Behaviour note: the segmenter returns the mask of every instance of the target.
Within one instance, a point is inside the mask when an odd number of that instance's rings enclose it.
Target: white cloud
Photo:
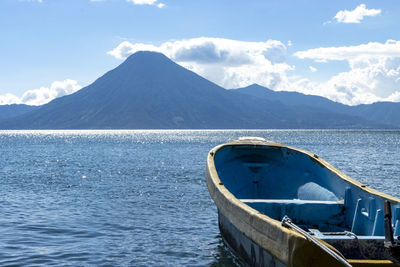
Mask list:
[[[301,51],[296,52],[294,55],[302,59],[309,58],[307,59],[312,59],[318,62],[326,62],[330,60],[347,60],[349,61],[361,58],[382,57],[400,57],[400,41],[389,40],[384,43],[372,42],[355,46],[330,47],[324,48],[318,48]]]
[[[369,58],[361,59],[352,62],[350,71],[337,74],[326,83],[326,88],[336,89],[332,91],[337,95],[332,94],[331,98],[338,100],[344,103],[351,104],[372,103],[378,101],[392,101],[400,92],[400,58],[395,58],[384,57],[380,58]]]
[[[309,66],[309,70],[312,72],[316,72],[317,70],[315,67],[311,66]]]
[[[127,2],[131,2],[135,4],[136,5],[152,5],[156,3],[158,1],[156,0],[126,0]]]
[[[381,13],[381,9],[367,9],[365,4],[361,4],[358,6],[353,10],[352,11],[344,10],[337,12],[337,13],[334,18],[339,23],[359,23],[367,16],[376,16]]]
[[[38,105],[42,105],[47,103],[54,99],[62,96],[71,94],[77,91],[83,87],[78,84],[76,80],[67,79],[63,81],[56,81],[51,84],[50,87],[41,87],[38,89],[29,90],[24,93],[20,98],[12,94],[0,95],[0,105],[11,104],[17,104]]]
[[[166,6],[162,3],[157,3],[158,0],[127,0],[125,1],[130,2],[134,4],[135,5],[154,5],[158,7],[158,8],[162,8]]]
[[[227,88],[231,88],[245,86],[254,83],[258,83],[273,89],[282,89],[287,82],[286,72],[294,68],[285,62],[286,52],[286,47],[282,42],[274,40],[269,40],[265,42],[248,42],[219,38],[212,38],[203,37],[197,38],[166,42],[159,46],[155,46],[150,44],[123,42],[114,49],[107,53],[119,59],[124,59],[135,52],[143,50],[162,52],[179,64],[205,77],[218,84]]]
[[[18,104],[22,103],[21,102],[19,98],[13,94],[7,93],[4,95],[0,95],[0,105]]]
[[[302,87],[303,92],[318,94],[339,102],[352,105],[364,103],[372,103],[378,101],[400,101],[400,41],[389,40],[385,43],[379,43],[373,42],[357,46],[318,48],[305,51],[300,51],[294,54],[300,58],[306,58],[321,62],[326,62],[336,60],[343,60],[348,62],[350,70],[336,74],[327,81],[319,84],[308,84],[308,88]]]
[[[125,59],[130,55],[138,51],[152,51],[161,52],[161,50],[157,47],[153,45],[143,44],[139,43],[137,44],[133,44],[127,41],[123,41],[125,42],[120,43],[117,47],[107,53],[117,58],[118,59]]]
[[[43,0],[18,0],[21,2],[34,2],[43,3]]]

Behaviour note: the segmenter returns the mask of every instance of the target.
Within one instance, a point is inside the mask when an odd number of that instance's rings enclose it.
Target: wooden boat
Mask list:
[[[398,237],[400,233],[400,200],[370,188],[350,178],[313,153],[257,138],[242,138],[238,140],[218,146],[211,150],[207,158],[206,180],[210,194],[218,209],[218,219],[221,234],[228,245],[242,261],[252,266],[399,266],[399,248]]]

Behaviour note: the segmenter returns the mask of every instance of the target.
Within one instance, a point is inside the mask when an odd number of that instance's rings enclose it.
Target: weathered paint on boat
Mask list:
[[[320,243],[329,248],[353,266],[397,266],[383,247],[384,235],[383,204],[386,199],[392,203],[394,232],[395,236],[400,235],[400,200],[370,188],[350,178],[313,153],[257,138],[247,138],[220,145],[211,150],[207,157],[206,180],[210,194],[218,209],[220,231],[226,242],[241,260],[252,266],[343,266],[339,261],[297,231],[282,226],[281,220],[284,215],[288,215],[298,223],[300,222]],[[299,189],[304,184],[315,185],[318,189],[307,192],[318,199],[298,199]],[[332,197],[329,193],[338,199],[323,199]]]

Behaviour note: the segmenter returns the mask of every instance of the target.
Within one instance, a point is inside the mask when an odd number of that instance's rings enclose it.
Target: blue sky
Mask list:
[[[258,83],[274,90],[288,90],[321,95],[340,102],[353,105],[378,101],[400,101],[400,6],[397,1],[259,1],[157,0],[0,0],[0,104],[20,103],[42,104],[56,97],[71,93],[89,84],[104,73],[120,64],[126,56],[139,50],[146,49],[162,52],[180,64],[226,88],[234,88]]]

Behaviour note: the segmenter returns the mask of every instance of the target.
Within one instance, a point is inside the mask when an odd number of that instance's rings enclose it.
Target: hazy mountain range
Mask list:
[[[37,106],[32,106],[21,104],[13,104],[9,105],[0,105],[0,121],[6,119],[12,118],[37,109],[41,107]]]
[[[276,92],[258,85],[232,90],[227,90],[180,66],[161,54],[153,52],[137,52],[129,57],[119,66],[103,75],[90,85],[72,94],[58,98],[47,104],[37,107],[18,105],[0,106],[0,129],[189,129],[290,128],[400,128],[400,119],[396,116],[400,110],[400,103],[378,103],[353,107],[340,104],[318,96],[313,96],[292,92]]]
[[[285,105],[294,106],[311,106],[327,110],[332,112],[362,117],[365,119],[374,121],[389,125],[394,128],[400,128],[400,103],[390,102],[378,102],[371,104],[363,104],[355,106],[350,106],[335,102],[321,96],[307,95],[301,93],[295,92],[281,91],[277,92],[256,84],[243,88],[236,89],[235,91],[265,99],[266,99],[279,101]]]

